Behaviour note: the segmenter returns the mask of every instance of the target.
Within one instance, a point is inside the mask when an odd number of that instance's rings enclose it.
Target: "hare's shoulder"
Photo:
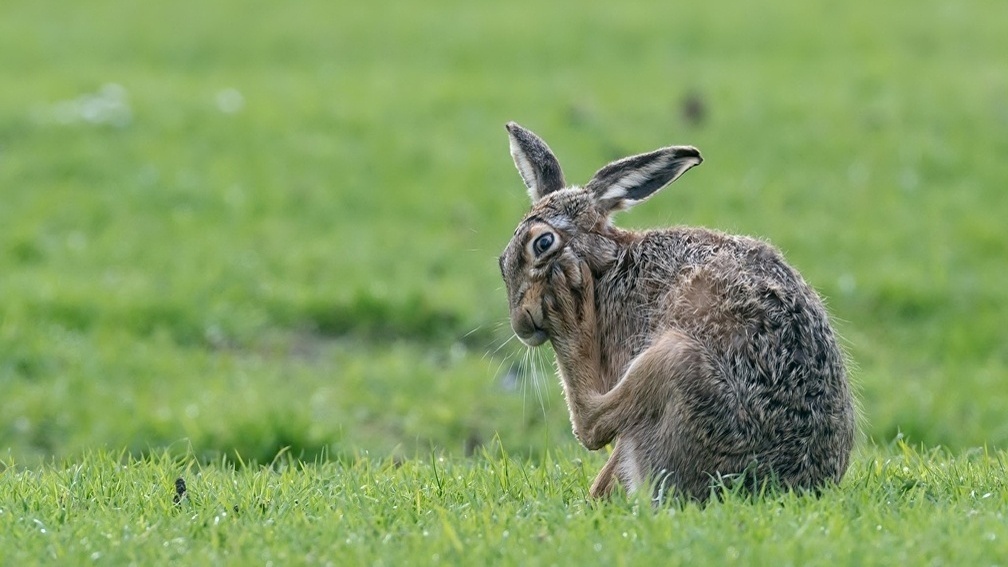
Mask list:
[[[662,272],[667,283],[664,300],[660,302],[674,321],[728,330],[747,327],[755,320],[773,319],[783,313],[803,307],[817,308],[821,302],[817,295],[794,268],[788,264],[781,252],[768,242],[747,236],[733,235],[705,228],[677,227],[646,234],[641,242],[643,256],[649,258],[654,272]]]
[[[652,264],[655,270],[682,272],[681,276],[687,276],[697,270],[702,270],[720,279],[736,279],[753,282],[757,280],[776,281],[782,285],[801,279],[797,272],[789,265],[779,250],[767,241],[748,236],[731,234],[703,227],[679,226],[671,228],[651,231],[641,234],[638,253],[642,260]]]

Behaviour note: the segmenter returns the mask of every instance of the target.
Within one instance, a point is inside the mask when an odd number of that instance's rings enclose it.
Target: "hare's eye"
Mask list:
[[[555,240],[553,233],[549,232],[545,232],[534,240],[532,248],[536,257],[540,256],[551,248]]]

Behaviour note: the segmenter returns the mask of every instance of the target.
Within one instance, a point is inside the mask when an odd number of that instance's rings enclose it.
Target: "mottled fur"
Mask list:
[[[610,222],[612,212],[637,204],[702,160],[696,148],[671,147],[617,161],[601,169],[585,187],[565,187],[559,163],[543,140],[512,122],[508,125],[512,155],[534,203],[499,260],[508,292],[512,327],[521,340],[532,347],[552,341],[576,437],[591,451],[616,441],[610,457],[590,489],[593,496],[607,495],[618,483],[631,492],[648,482],[658,494],[676,493],[703,501],[709,497],[713,480],[742,481],[748,488],[772,481],[788,488],[815,490],[844,476],[854,439],[855,415],[842,354],[821,299],[773,246],[759,240],[689,226],[639,232],[619,229]]]

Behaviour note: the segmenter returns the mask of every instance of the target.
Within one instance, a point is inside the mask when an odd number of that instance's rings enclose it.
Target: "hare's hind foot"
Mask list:
[[[616,442],[613,452],[593,482],[589,494],[591,498],[599,500],[608,499],[622,487],[628,495],[635,495],[642,487],[651,486],[652,490],[651,498],[653,503],[657,505],[665,501],[666,496],[678,493],[677,488],[672,482],[673,475],[664,471],[645,477],[635,454],[630,448],[631,443],[620,438]]]
[[[607,498],[616,490],[616,484],[615,472],[619,447],[619,441],[618,439],[613,452],[591,485],[589,493],[591,497],[596,499]]]
[[[595,498],[607,498],[616,491],[618,486],[622,486],[631,495],[642,482],[641,472],[632,449],[632,443],[624,438],[618,438],[615,443],[612,453],[594,481],[590,489],[590,497]]]

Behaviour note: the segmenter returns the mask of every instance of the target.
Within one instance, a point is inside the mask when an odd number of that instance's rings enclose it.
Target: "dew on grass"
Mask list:
[[[95,92],[85,93],[71,99],[59,101],[49,105],[41,105],[32,111],[32,115],[36,122],[69,125],[84,123],[94,125],[108,125],[121,128],[129,125],[132,121],[132,109],[129,103],[127,90],[123,86],[116,83],[106,83]]]
[[[226,88],[221,90],[217,93],[215,98],[218,109],[225,114],[235,114],[241,111],[245,105],[245,99],[241,92],[234,88]]]

